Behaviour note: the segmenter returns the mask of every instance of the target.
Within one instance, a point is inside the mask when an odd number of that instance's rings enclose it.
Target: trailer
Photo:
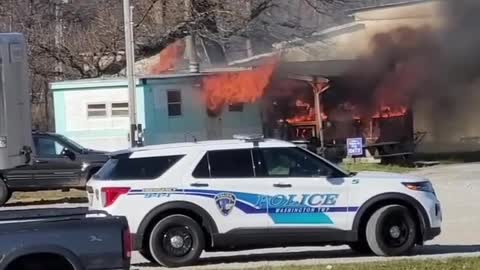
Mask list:
[[[26,44],[24,36],[18,33],[0,33],[0,178],[2,178],[2,171],[20,166],[30,162],[30,157],[32,153],[31,114],[29,91],[30,83],[27,68],[27,61]],[[0,185],[5,184],[1,180]]]

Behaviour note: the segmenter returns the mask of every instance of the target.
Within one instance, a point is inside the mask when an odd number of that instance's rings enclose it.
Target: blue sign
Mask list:
[[[347,141],[347,152],[348,156],[353,156],[351,157],[358,156],[363,156],[364,152],[363,151],[363,139],[361,138],[348,138]]]

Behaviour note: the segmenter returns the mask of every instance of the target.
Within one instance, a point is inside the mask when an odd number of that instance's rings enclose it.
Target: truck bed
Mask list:
[[[33,209],[11,210],[4,210],[0,211],[0,222],[5,221],[17,221],[21,220],[44,219],[48,219],[55,218],[53,219],[62,218],[84,218],[89,212],[87,207],[79,207],[75,208],[43,208]]]
[[[0,259],[0,270],[17,268],[18,260],[30,255],[47,254],[56,254],[75,264],[72,269],[129,269],[131,246],[127,221],[125,217],[112,216],[102,211],[90,211],[84,207],[76,208],[47,208],[20,210],[0,210]],[[48,260],[44,259],[34,263],[52,269],[58,269],[49,264]],[[15,268],[3,268],[7,266]]]

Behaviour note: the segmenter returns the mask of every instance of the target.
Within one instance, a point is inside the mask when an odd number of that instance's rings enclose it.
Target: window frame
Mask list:
[[[128,101],[123,101],[119,102],[111,102],[110,105],[110,116],[113,118],[125,118],[129,117],[130,111],[130,105]],[[114,111],[125,111],[127,112],[126,115],[114,115]],[[114,108],[114,104],[125,104],[128,106],[119,108]]]
[[[246,179],[257,178],[257,174],[254,162],[253,150],[255,150],[252,148],[240,148],[236,149],[227,149],[209,150],[205,151],[201,156],[201,157],[196,163],[192,170],[191,175],[194,179],[218,179],[222,180],[241,179]],[[212,170],[210,158],[210,153],[213,152],[239,151],[242,150],[246,150],[250,152],[250,159],[252,167],[252,171],[253,175],[251,176],[243,176],[223,177],[212,177]],[[206,178],[202,177],[197,177],[193,174],[202,161],[205,156],[206,156],[207,160],[208,175],[210,175]]]
[[[244,109],[245,103],[240,102],[238,103],[232,103],[228,105],[228,111],[234,113],[240,113],[244,112]]]
[[[171,155],[161,156],[155,156],[141,157],[131,158],[131,153],[121,155],[113,156],[104,164],[110,164],[111,161],[116,160],[117,164],[116,163],[113,170],[117,170],[118,163],[121,160],[140,160],[140,161],[148,159],[172,158],[176,158],[176,160],[172,163],[170,167],[163,171],[159,174],[152,178],[142,177],[137,176],[129,178],[121,177],[123,178],[111,178],[112,170],[108,171],[110,177],[100,177],[104,170],[108,169],[108,167],[104,166],[95,174],[96,180],[103,181],[156,181],[162,177],[178,164],[178,163],[187,156],[184,154]]]
[[[179,89],[167,89],[166,92],[167,110],[167,114],[169,118],[183,117],[183,102],[182,91]],[[179,114],[172,115],[170,109],[170,105],[174,105],[179,106],[180,110],[179,109]],[[178,93],[179,95],[179,101],[170,101],[169,98],[169,93]]]
[[[35,156],[38,158],[63,158],[62,154],[63,150],[68,149],[69,149],[68,146],[67,146],[55,138],[54,138],[47,136],[38,136],[33,138],[34,142],[35,152]],[[52,155],[40,155],[39,151],[37,150],[39,149],[38,144],[39,140],[50,140],[59,145],[62,147],[62,152],[58,154]]]
[[[86,106],[86,111],[87,119],[104,119],[109,117],[108,110],[108,103],[106,102],[95,102],[91,103],[87,103]],[[91,111],[96,112],[104,111],[106,115],[98,116],[99,115],[95,116],[89,115],[89,114]],[[106,107],[103,109],[91,109],[88,107],[92,105],[103,105]]]

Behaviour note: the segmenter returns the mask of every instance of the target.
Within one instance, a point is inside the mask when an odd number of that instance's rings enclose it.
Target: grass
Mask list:
[[[406,173],[411,172],[415,170],[415,168],[404,167],[400,166],[392,165],[384,165],[373,163],[346,163],[341,166],[349,171],[355,172],[364,171],[380,171],[384,172],[401,173]]]
[[[87,202],[86,193],[85,191],[77,190],[73,189],[68,192],[63,192],[58,190],[50,191],[24,192],[15,192],[12,197],[7,204],[9,206],[34,205],[50,204],[59,203],[83,203]]]
[[[323,265],[301,266],[293,266],[270,267],[252,268],[249,270],[320,270],[324,269],[329,270],[476,270],[480,269],[480,258],[452,258],[454,259],[440,260],[403,260],[386,262],[364,263]]]

